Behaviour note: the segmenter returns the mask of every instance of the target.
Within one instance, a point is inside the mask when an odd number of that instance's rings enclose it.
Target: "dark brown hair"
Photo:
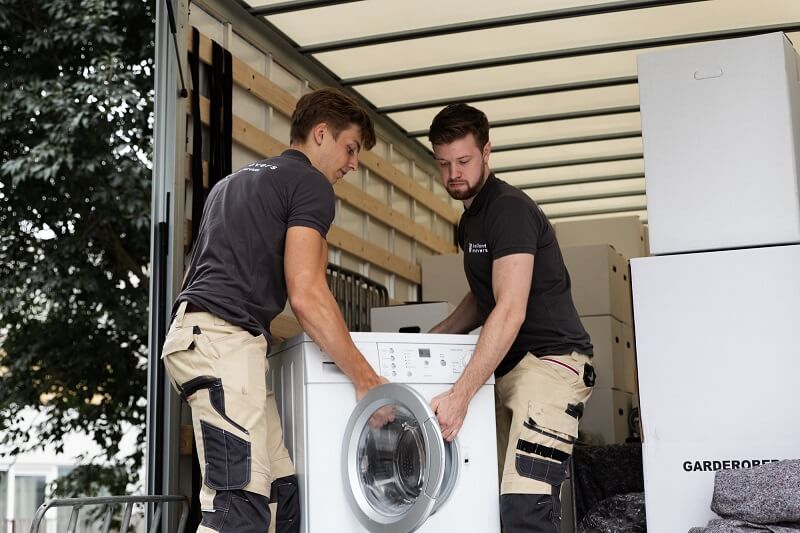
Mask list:
[[[432,145],[447,144],[462,138],[471,133],[474,135],[478,147],[481,151],[489,140],[489,125],[487,117],[482,111],[463,103],[455,103],[447,106],[438,113],[430,125],[428,138]]]
[[[372,120],[365,110],[351,97],[334,88],[327,87],[307,94],[300,98],[291,117],[290,143],[303,143],[314,126],[324,122],[330,126],[335,137],[342,131],[353,125],[360,126],[363,145],[365,149],[370,149],[375,145],[376,139]]]

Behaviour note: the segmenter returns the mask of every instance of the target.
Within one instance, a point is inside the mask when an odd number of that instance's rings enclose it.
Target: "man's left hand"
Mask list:
[[[437,416],[438,421],[441,429],[443,438],[448,442],[452,442],[456,437],[463,424],[464,419],[467,413],[469,403],[469,399],[452,388],[451,389],[434,397],[431,402],[432,407]]]

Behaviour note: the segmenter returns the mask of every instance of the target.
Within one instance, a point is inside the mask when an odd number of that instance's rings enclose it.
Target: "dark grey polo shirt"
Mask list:
[[[476,296],[483,323],[496,305],[492,288],[492,268],[494,260],[515,253],[535,254],[534,271],[525,320],[511,348],[494,372],[498,377],[506,374],[529,352],[539,356],[571,353],[575,351],[592,356],[593,350],[590,338],[581,323],[571,295],[571,282],[553,228],[541,210],[530,197],[520,190],[498,179],[492,173],[461,218],[458,229],[459,244],[464,252],[464,268],[472,293]]]
[[[256,335],[263,334],[270,340],[269,324],[284,308],[288,298],[283,264],[286,235],[289,226],[304,226],[318,230],[324,239],[333,220],[335,212],[335,198],[332,186],[301,151],[288,150],[279,156],[250,164],[227,177],[213,187],[205,205],[199,233],[193,252],[188,277],[176,302],[188,301],[219,317]]]

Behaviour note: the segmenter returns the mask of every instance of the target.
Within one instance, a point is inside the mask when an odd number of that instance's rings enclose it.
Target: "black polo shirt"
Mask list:
[[[459,244],[464,253],[464,268],[471,291],[477,298],[482,324],[496,305],[492,288],[492,268],[494,260],[511,254],[528,253],[535,255],[534,271],[525,320],[511,348],[494,372],[498,377],[506,374],[529,352],[539,356],[571,353],[575,351],[591,356],[593,351],[589,336],[582,325],[572,299],[570,278],[563,260],[554,230],[544,214],[532,199],[520,190],[500,180],[492,174],[461,217],[458,229]]]
[[[295,150],[287,150],[279,156],[250,164],[217,183],[212,189],[205,204],[198,237],[193,251],[187,279],[176,303],[188,301],[225,320],[256,334],[263,334],[270,340],[269,327],[272,320],[284,309],[288,297],[283,265],[286,234],[290,226],[305,226],[316,230],[325,238],[335,215],[335,198],[332,185],[310,162],[304,154]]]

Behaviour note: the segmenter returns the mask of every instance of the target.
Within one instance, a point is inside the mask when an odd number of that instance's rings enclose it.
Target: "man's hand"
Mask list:
[[[395,420],[395,410],[393,405],[387,405],[374,412],[367,423],[373,428],[380,428]],[[391,382],[383,376],[379,376],[379,381],[371,387],[357,387],[356,389],[357,401],[360,401],[367,393],[372,388]]]
[[[436,415],[444,438],[447,442],[452,442],[456,437],[461,428],[468,409],[469,399],[452,388],[450,390],[438,395],[432,399],[431,404]]]
[[[360,386],[356,385],[356,397],[357,401],[361,401],[361,399],[373,388],[384,384],[391,383],[388,379],[382,376],[377,376],[377,380],[374,382],[362,384]]]

